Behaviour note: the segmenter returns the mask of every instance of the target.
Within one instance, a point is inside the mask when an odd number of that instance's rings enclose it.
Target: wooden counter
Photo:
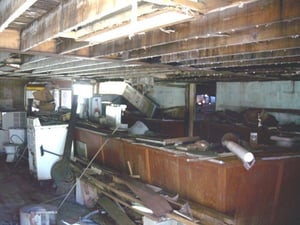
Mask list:
[[[270,158],[275,157],[283,156],[283,153],[270,151],[256,154],[256,163],[250,170],[246,170],[239,159],[234,156],[219,159],[225,163],[221,163],[206,161],[188,161],[189,157],[185,155],[175,153],[166,149],[134,142],[130,140],[114,137],[109,140],[96,160],[97,163],[122,173],[129,174],[127,161],[131,164],[133,174],[140,176],[142,180],[148,183],[159,186],[171,192],[180,194],[179,196],[193,203],[197,203],[234,217],[237,224],[253,225],[258,224],[295,224],[294,221],[300,221],[300,217],[298,212],[300,207],[300,199],[298,191],[300,188],[300,152],[292,153],[284,153],[285,158]],[[76,128],[74,139],[86,143],[88,151],[88,157],[91,158],[96,153],[103,143],[109,137],[102,133],[98,133],[87,129]]]

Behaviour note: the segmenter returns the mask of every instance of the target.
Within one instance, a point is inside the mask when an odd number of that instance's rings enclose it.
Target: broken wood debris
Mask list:
[[[197,136],[193,137],[179,137],[175,138],[159,139],[152,139],[148,138],[138,137],[135,139],[138,141],[149,143],[163,145],[163,146],[170,145],[176,145],[185,143],[189,142],[193,142],[198,140],[201,139]]]
[[[156,215],[143,212],[137,211],[133,208],[133,203],[137,203],[146,206],[144,199],[142,199],[127,186],[126,183],[129,178],[125,180],[117,174],[112,172],[107,172],[104,168],[102,175],[96,175],[84,174],[81,179],[83,179],[91,185],[97,187],[98,193],[103,194],[114,201],[117,202],[125,207],[132,209],[139,214],[152,218],[158,218]],[[173,210],[178,210],[182,208],[187,201],[180,199],[173,200],[170,198],[166,199],[171,207],[171,209],[169,212],[169,208],[162,208],[163,210],[155,208],[150,204],[150,209],[154,211],[157,210],[156,213],[159,214],[165,214],[160,217],[166,218],[173,219],[177,221],[186,225],[197,225],[199,220],[201,224],[221,225],[228,224],[234,224],[234,221],[232,217],[201,205],[197,203],[193,203],[189,202],[191,212],[192,216],[184,216],[176,214]],[[82,166],[72,163],[72,168],[75,174],[81,174]],[[143,187],[142,189],[136,192],[144,193]],[[139,185],[138,185],[131,189],[139,188]],[[104,181],[103,179],[106,175],[106,180]],[[151,203],[148,200],[147,204]],[[151,198],[151,194],[148,196]],[[152,203],[156,205],[156,202]]]
[[[118,225],[135,225],[135,223],[130,219],[126,213],[121,210],[120,209],[116,203],[107,197],[104,196],[100,198],[98,202],[101,206],[114,220]]]

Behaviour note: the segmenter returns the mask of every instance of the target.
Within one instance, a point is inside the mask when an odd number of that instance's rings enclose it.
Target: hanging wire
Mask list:
[[[103,149],[108,142],[108,141],[112,139],[109,138],[104,141],[104,142],[97,151],[90,161],[81,174],[78,178],[80,180],[89,168],[93,162],[99,154]],[[74,189],[76,186],[76,181],[72,186],[68,193],[67,193],[65,197],[62,201],[58,207],[58,211],[61,208]],[[119,126],[117,126],[113,131],[111,134],[112,136],[119,128]]]

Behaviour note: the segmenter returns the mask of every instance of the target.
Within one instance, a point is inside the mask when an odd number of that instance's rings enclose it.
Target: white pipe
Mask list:
[[[244,165],[246,169],[250,169],[253,165],[255,161],[254,155],[238,144],[232,141],[230,141],[224,140],[223,142],[222,140],[222,145],[228,148],[228,150],[229,150],[238,156],[244,163]]]

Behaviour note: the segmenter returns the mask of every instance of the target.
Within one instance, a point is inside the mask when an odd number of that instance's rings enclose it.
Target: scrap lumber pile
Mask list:
[[[145,216],[156,221],[174,220],[185,225],[208,224],[219,225],[233,224],[233,218],[209,208],[182,199],[177,195],[173,196],[160,188],[155,186],[150,185],[127,175],[123,175],[101,168],[97,164],[97,172],[92,167],[83,174],[82,173],[86,166],[77,161],[71,163],[72,170],[73,170],[77,177],[80,177],[82,181],[96,189],[97,195],[103,197],[94,198],[95,203],[106,210],[110,216],[114,219],[117,224],[128,225],[139,224],[133,219],[126,215],[125,210],[121,210],[121,212],[116,212],[117,208],[114,204],[116,204],[125,208],[140,216]]]

